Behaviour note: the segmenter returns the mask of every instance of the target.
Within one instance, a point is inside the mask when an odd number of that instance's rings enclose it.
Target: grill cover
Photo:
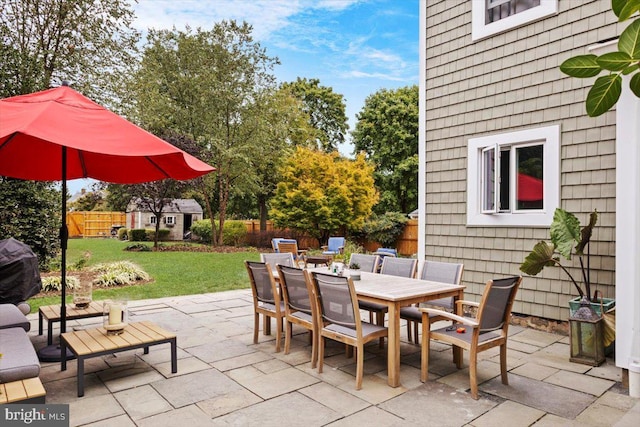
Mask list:
[[[42,288],[42,283],[38,266],[38,261],[37,257],[28,245],[13,238],[0,240],[0,303],[18,304],[39,293]]]

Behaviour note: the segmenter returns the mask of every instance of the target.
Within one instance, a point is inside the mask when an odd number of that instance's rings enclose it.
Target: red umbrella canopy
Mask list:
[[[66,179],[91,178],[112,183],[130,184],[170,178],[181,180],[191,179],[212,172],[214,168],[99,105],[67,86],[62,86],[40,92],[8,98],[0,100],[0,175],[23,179],[50,181],[62,180],[62,147],[67,147],[67,166]]]
[[[517,177],[518,181],[517,186],[517,200],[519,201],[526,202],[539,201],[543,199],[543,180],[539,179],[535,177],[518,172]]]

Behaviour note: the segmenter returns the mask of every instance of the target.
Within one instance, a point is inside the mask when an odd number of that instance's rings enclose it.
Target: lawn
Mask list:
[[[93,300],[125,298],[129,300],[159,298],[170,296],[208,293],[249,287],[247,272],[243,264],[244,260],[259,260],[259,252],[253,251],[224,253],[202,252],[131,252],[122,250],[131,242],[123,242],[116,239],[71,239],[68,244],[67,259],[67,276],[75,275],[73,266],[85,257],[88,258],[87,266],[114,261],[127,260],[137,264],[153,278],[152,282],[141,285],[107,289],[93,288]],[[33,312],[37,312],[39,306],[60,303],[60,296],[36,297],[29,300]],[[71,302],[72,291],[67,290],[67,301]]]

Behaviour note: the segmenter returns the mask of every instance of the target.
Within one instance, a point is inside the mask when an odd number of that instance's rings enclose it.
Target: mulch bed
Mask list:
[[[214,246],[202,244],[175,244],[167,245],[160,243],[157,251],[164,252],[201,252],[224,253],[235,253],[240,252],[255,251],[255,248],[228,246]]]

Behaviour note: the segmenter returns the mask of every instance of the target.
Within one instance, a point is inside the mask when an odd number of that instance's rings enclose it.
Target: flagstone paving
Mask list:
[[[636,426],[640,415],[640,399],[630,398],[622,385],[621,371],[610,357],[600,368],[570,362],[568,340],[562,336],[515,326],[510,329],[508,358],[509,386],[500,383],[499,352],[493,349],[480,354],[478,369],[480,400],[474,400],[469,395],[468,354],[464,359],[465,367],[458,371],[453,363],[450,347],[436,342],[431,345],[429,382],[420,383],[420,347],[406,341],[405,327],[401,329],[401,386],[393,389],[387,385],[386,352],[373,343],[366,347],[363,388],[355,391],[355,359],[346,356],[343,345],[328,342],[323,373],[311,368],[308,333],[303,329],[295,327],[290,354],[275,353],[275,321],[269,336],[260,331],[258,344],[253,344],[253,318],[250,290],[239,290],[219,293],[130,302],[130,321],[149,320],[176,334],[178,347],[178,373],[172,373],[168,345],[154,346],[146,356],[141,349],[87,360],[85,368],[85,397],[77,397],[75,361],[69,361],[67,370],[62,372],[58,363],[43,363],[40,377],[47,391],[47,403],[69,403],[71,426],[175,427],[224,426],[387,426],[422,425],[483,427],[499,425],[518,426]],[[30,335],[37,349],[46,345],[46,337],[37,335],[37,314],[31,314],[32,329]],[[101,318],[67,322],[67,330],[99,326]]]

